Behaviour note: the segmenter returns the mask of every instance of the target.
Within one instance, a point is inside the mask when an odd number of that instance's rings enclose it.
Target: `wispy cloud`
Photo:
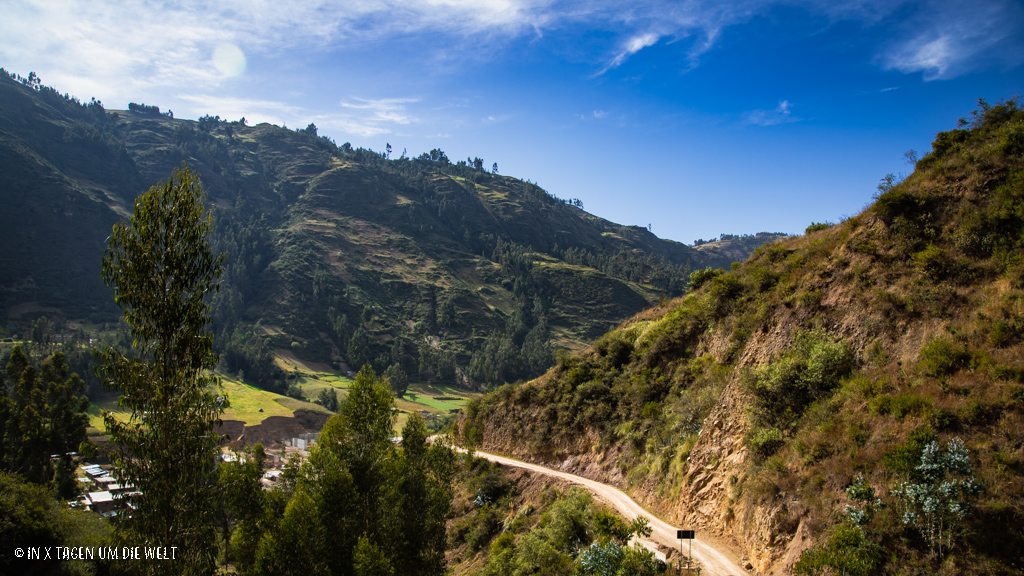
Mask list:
[[[217,96],[209,94],[186,94],[177,94],[179,99],[189,103],[195,110],[199,110],[201,114],[208,114],[234,120],[244,117],[248,124],[258,124],[262,122],[280,125],[290,121],[294,124],[308,114],[299,107],[275,100],[263,100],[256,98],[237,98],[229,96]]]
[[[922,73],[926,79],[952,78],[993,62],[1014,66],[1024,60],[1020,38],[1024,20],[1024,8],[1018,0],[808,0],[690,0],[683,2],[634,5],[613,0],[562,3],[545,0],[316,0],[293,2],[273,0],[183,0],[174,3],[120,2],[112,0],[6,0],[0,26],[0,62],[12,70],[41,72],[45,80],[82,97],[97,96],[115,104],[118,97],[140,99],[171,91],[215,92],[255,72],[254,58],[281,60],[365,49],[379,42],[410,41],[431,52],[426,61],[455,68],[466,59],[502,58],[507,41],[522,37],[541,37],[548,30],[596,31],[606,45],[592,58],[596,77],[611,72],[645,49],[660,43],[684,46],[679,69],[698,67],[702,55],[715,48],[729,29],[785,5],[827,18],[830,22],[853,21],[876,33],[863,36],[875,48],[879,67],[906,73]],[[877,43],[878,31],[883,31],[890,40]]]
[[[417,98],[394,98],[373,100],[369,99],[356,98],[351,101],[344,101],[339,104],[345,108],[370,114],[363,116],[367,122],[385,123],[408,124],[416,119],[409,115],[406,109],[406,104],[418,102]]]
[[[747,112],[744,116],[744,123],[761,126],[771,126],[786,123],[799,121],[801,119],[791,115],[792,104],[787,100],[781,100],[778,105],[774,110],[755,110]]]
[[[649,32],[628,39],[624,44],[622,48],[617,55],[608,62],[596,75],[603,75],[609,70],[618,67],[630,57],[643,49],[653,45],[660,39],[660,34]]]
[[[326,114],[316,117],[316,121],[329,128],[335,128],[348,133],[368,137],[392,133],[395,128],[417,122],[417,118],[408,111],[407,105],[419,102],[419,98],[394,98],[372,99],[354,98],[338,103],[344,112]]]
[[[595,109],[588,113],[578,113],[574,114],[574,117],[582,121],[602,120],[610,114],[604,110],[599,110]]]
[[[797,7],[813,15],[823,16],[831,23],[858,22],[866,32],[863,38],[875,46],[877,62],[881,67],[906,73],[923,72],[927,80],[955,77],[994,62],[1012,67],[1024,61],[1024,48],[1020,39],[1024,24],[1024,5],[1016,0],[858,0],[740,0],[725,2],[710,0],[694,0],[675,4],[622,9],[609,15],[605,21],[591,23],[618,32],[620,40],[612,56],[602,64],[595,76],[600,76],[620,66],[630,57],[662,40],[668,44],[684,41],[690,42],[684,70],[698,66],[702,55],[715,48],[726,30],[781,6]],[[874,41],[876,34],[887,36],[887,42]]]
[[[164,4],[114,2],[110,0],[68,0],[57,3],[41,0],[13,0],[4,3],[4,18],[0,19],[0,60],[8,69],[46,72],[45,80],[82,96],[102,96],[104,100],[114,100],[114,94],[131,94],[133,98],[176,87],[200,91],[221,88],[229,78],[242,74],[247,56],[286,57],[291,50],[306,54],[408,36],[439,34],[440,38],[469,36],[480,33],[514,35],[546,24],[545,10],[536,10],[531,0],[373,0],[280,2],[272,0],[189,0]]]
[[[1024,6],[1012,0],[989,0],[982,2],[931,2],[901,27],[901,33],[885,46],[880,56],[881,65],[885,68],[907,73],[922,73],[925,80],[947,79],[967,73],[980,66],[993,64],[1016,65],[1024,61],[1024,48],[1021,44],[1019,34],[1024,25]]]
[[[278,125],[291,125],[299,127],[311,122],[325,128],[363,137],[371,137],[391,133],[399,126],[415,123],[417,119],[407,111],[406,105],[420,101],[415,98],[366,99],[356,98],[338,104],[342,111],[325,113],[312,111],[280,101],[227,97],[204,94],[181,94],[177,97],[188,103],[196,110],[234,120],[244,116],[249,124],[265,122]]]

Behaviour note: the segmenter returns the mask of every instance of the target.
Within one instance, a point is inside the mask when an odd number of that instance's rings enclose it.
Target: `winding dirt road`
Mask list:
[[[653,531],[649,542],[640,542],[650,549],[657,550],[657,543],[678,550],[679,541],[676,537],[677,528],[659,519],[646,510],[621,491],[611,486],[579,476],[524,462],[476,450],[475,455],[500,464],[522,468],[538,473],[553,476],[582,486],[615,508],[622,516],[630,521],[642,514],[650,520]],[[746,574],[735,555],[720,550],[699,539],[693,539],[692,544],[693,557],[699,561],[702,568],[702,575],[719,576],[737,576]]]

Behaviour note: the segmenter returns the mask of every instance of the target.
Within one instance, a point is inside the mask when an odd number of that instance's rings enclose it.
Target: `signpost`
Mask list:
[[[687,570],[690,569],[692,558],[692,541],[695,537],[695,530],[677,530],[677,537],[680,541],[680,556],[682,556],[682,540],[689,540],[689,556],[687,559]]]

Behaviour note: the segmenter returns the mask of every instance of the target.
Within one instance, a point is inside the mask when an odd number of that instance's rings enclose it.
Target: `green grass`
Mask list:
[[[315,400],[323,389],[333,388],[337,391],[339,399],[344,397],[353,380],[350,378],[336,374],[320,372],[311,373],[309,372],[301,372],[298,379],[297,384],[302,390],[306,397],[311,401]]]
[[[117,405],[117,400],[113,398],[102,401],[98,403],[90,403],[88,410],[89,421],[87,431],[88,436],[96,436],[105,435],[106,432],[101,411],[105,410],[113,413],[118,420],[127,421],[129,417],[129,413],[120,409]]]
[[[244,421],[248,425],[258,424],[269,415],[292,416],[296,410],[310,410],[327,414],[324,408],[312,402],[323,389],[333,388],[337,391],[339,400],[344,399],[354,379],[337,373],[303,370],[298,370],[296,383],[310,401],[303,401],[265,391],[243,383],[232,377],[221,375],[222,382],[231,402],[231,407],[222,418]],[[424,383],[413,383],[403,398],[397,398],[395,404],[399,411],[394,433],[399,434],[412,412],[424,410],[432,414],[447,413],[452,410],[463,408],[468,401],[479,394],[448,385],[431,385]],[[260,413],[258,408],[263,408],[264,412]],[[446,399],[437,400],[438,396]]]
[[[457,401],[451,400],[437,400],[430,396],[423,395],[410,390],[405,396],[404,399],[409,402],[419,404],[442,411],[447,411],[452,409],[461,408],[468,400],[464,398]]]
[[[222,416],[222,420],[237,420],[249,425],[259,424],[266,418],[270,416],[293,416],[293,410],[278,401],[283,398],[290,400],[283,396],[254,387],[227,376],[221,376],[222,387],[230,402],[230,406]]]
[[[296,410],[306,410],[328,414],[328,410],[321,406],[312,402],[305,401],[283,396],[278,396],[275,400],[275,402],[293,412]]]

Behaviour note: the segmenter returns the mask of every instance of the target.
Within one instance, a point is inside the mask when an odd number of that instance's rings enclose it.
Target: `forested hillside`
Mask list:
[[[906,179],[884,178],[873,206],[837,225],[813,225],[807,235],[765,245],[735,271],[700,270],[691,275],[691,293],[636,315],[578,354],[566,355],[546,375],[526,384],[505,386],[470,405],[459,427],[466,442],[620,484],[670,522],[733,539],[757,573],[841,574],[1019,574],[1024,567],[1024,261],[1024,114],[1017,101],[991,105],[984,103],[957,128],[937,135],[932,148]]]
[[[433,380],[476,386],[537,375],[551,365],[557,348],[578,349],[628,316],[662,299],[683,293],[690,270],[726,265],[753,250],[753,243],[737,253],[706,252],[658,238],[642,227],[617,225],[582,211],[581,203],[560,200],[534,184],[485,169],[482,158],[452,161],[438,148],[414,158],[336,144],[311,125],[299,130],[207,116],[197,121],[177,119],[153,105],[133,103],[128,111],[109,111],[98,100],[87,103],[43,85],[33,74],[27,79],[0,73],[0,237],[6,248],[0,256],[0,309],[6,314],[5,335],[22,336],[41,315],[63,328],[69,320],[114,329],[117,316],[99,276],[99,262],[112,224],[129,214],[134,197],[184,162],[199,173],[215,207],[214,249],[227,255],[226,268],[214,305],[216,348],[221,354],[221,369],[273,390],[286,391],[285,376],[274,364],[274,351],[285,349],[304,359],[357,368],[368,363],[394,380]]]

